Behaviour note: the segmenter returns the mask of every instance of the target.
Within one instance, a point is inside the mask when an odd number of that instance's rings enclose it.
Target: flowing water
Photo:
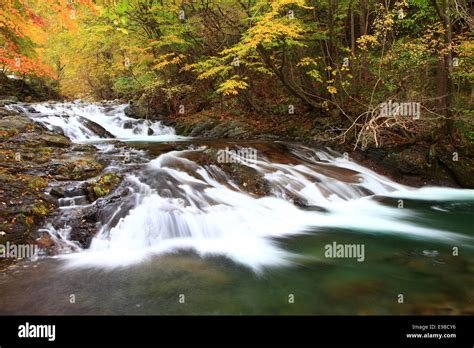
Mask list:
[[[10,314],[464,314],[474,314],[474,191],[439,187],[412,188],[398,184],[326,148],[316,149],[293,143],[193,139],[176,136],[174,130],[160,123],[133,119],[125,116],[124,105],[100,105],[77,102],[61,104],[37,104],[29,116],[51,129],[60,130],[74,142],[95,144],[102,156],[121,159],[111,161],[106,171],[117,171],[123,174],[127,194],[107,203],[89,248],[85,249],[69,239],[68,225],[56,229],[50,221],[43,226],[60,248],[60,255],[40,257],[37,261],[25,262],[0,276],[0,312]],[[74,218],[74,212],[89,205],[79,200],[60,207],[63,221]],[[328,249],[347,246],[345,254],[328,254]],[[129,148],[124,148],[111,141],[112,136],[126,142]],[[100,135],[85,119],[108,131]],[[236,163],[223,163],[222,158],[231,159]]]

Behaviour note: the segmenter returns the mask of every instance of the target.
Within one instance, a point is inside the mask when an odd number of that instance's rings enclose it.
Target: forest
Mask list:
[[[197,1],[158,1],[124,0],[108,1],[2,0],[0,20],[0,78],[3,83],[1,94],[32,94],[34,98],[105,100],[119,99],[132,102],[143,116],[153,118],[170,115],[184,117],[204,112],[208,115],[252,120],[254,127],[269,127],[277,132],[281,127],[297,136],[344,142],[363,149],[424,139],[433,143],[448,137],[469,144],[474,138],[472,117],[474,98],[473,4],[466,0],[410,0],[396,1],[348,0],[306,1],[302,0],[248,1],[207,0]],[[380,105],[387,102],[415,103],[421,107],[421,117],[408,117],[396,107],[394,116],[381,113]],[[7,78],[13,75],[22,83]]]

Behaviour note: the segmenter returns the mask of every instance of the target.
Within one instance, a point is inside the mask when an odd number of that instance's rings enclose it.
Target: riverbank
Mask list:
[[[106,163],[102,160],[97,158],[95,146],[89,145],[83,145],[73,144],[70,140],[59,132],[51,131],[31,119],[24,113],[0,106],[0,202],[1,206],[0,221],[0,244],[36,244],[41,248],[47,249],[52,246],[53,242],[47,234],[41,234],[37,230],[48,216],[56,211],[59,205],[59,200],[67,196],[77,195],[79,191],[89,196],[91,201],[105,195],[118,184],[118,179],[110,175],[100,176]],[[78,219],[77,223],[82,224],[82,228],[96,229],[93,221],[88,225],[85,220]],[[64,185],[70,185],[78,187],[70,192],[60,186]],[[2,264],[10,264],[7,259],[0,259],[0,269]],[[85,184],[83,181],[97,177],[96,181]]]

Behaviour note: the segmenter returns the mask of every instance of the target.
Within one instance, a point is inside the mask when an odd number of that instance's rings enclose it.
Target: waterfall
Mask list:
[[[104,104],[93,104],[77,101],[73,103],[69,102],[65,103],[47,103],[35,104],[30,107],[34,110],[25,109],[20,106],[12,106],[12,108],[21,108],[22,113],[30,111],[30,117],[36,121],[44,125],[51,130],[61,130],[65,136],[69,137],[73,141],[78,142],[102,140],[113,137],[125,141],[164,141],[184,139],[184,137],[176,136],[174,129],[164,125],[159,121],[152,121],[127,117],[124,112],[127,104]]]

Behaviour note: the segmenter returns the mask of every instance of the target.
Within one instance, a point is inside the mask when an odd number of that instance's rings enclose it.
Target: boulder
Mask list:
[[[401,173],[406,174],[410,174],[419,175],[424,173],[425,171],[428,159],[426,154],[415,150],[411,148],[402,151],[398,155],[397,167]]]
[[[13,104],[17,102],[18,102],[18,98],[14,96],[0,96],[0,106],[2,106],[2,107],[6,105]]]
[[[40,137],[40,138],[46,145],[56,147],[68,147],[71,145],[71,141],[66,137],[61,135],[53,135],[45,134]]]
[[[81,116],[80,121],[85,127],[86,127],[102,138],[115,138],[115,136],[109,132],[104,128],[98,124],[86,118],[82,117]]]
[[[205,122],[198,123],[192,130],[190,134],[189,135],[193,137],[195,137],[199,136],[203,134],[203,132],[207,131],[213,128],[214,127],[214,123],[205,121]]]
[[[140,106],[139,104],[131,102],[124,110],[125,115],[128,117],[136,119],[145,119],[147,115],[147,111],[145,107]]]
[[[30,127],[34,124],[27,117],[19,116],[7,116],[0,119],[0,129],[6,130],[10,130],[15,129],[19,132],[24,132]]]
[[[84,157],[79,159],[73,160],[62,160],[55,163],[51,163],[49,174],[53,176],[58,180],[82,180],[94,177],[98,175],[103,168],[103,166],[93,158],[89,157]]]
[[[110,173],[103,175],[98,179],[91,182],[85,182],[82,188],[91,202],[99,198],[107,195],[111,192],[118,186],[121,181],[121,177],[114,173]]]

